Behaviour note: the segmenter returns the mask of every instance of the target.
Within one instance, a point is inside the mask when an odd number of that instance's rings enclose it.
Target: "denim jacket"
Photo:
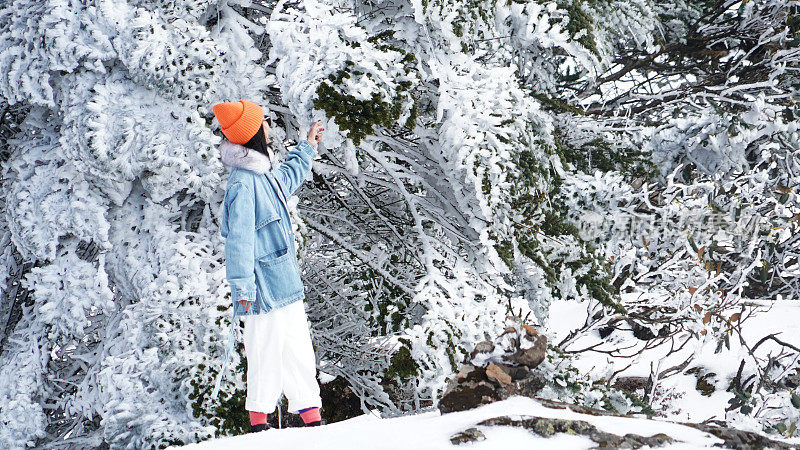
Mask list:
[[[284,162],[273,169],[268,157],[256,151],[226,140],[219,146],[223,164],[231,167],[222,208],[220,231],[225,240],[225,256],[226,278],[230,286],[233,305],[233,319],[223,368],[218,377],[212,396],[216,396],[222,376],[227,365],[235,340],[234,330],[237,316],[262,314],[305,298],[304,287],[301,280],[287,204],[288,200],[302,184],[311,169],[316,150],[306,139],[289,151]],[[252,301],[250,309],[246,312],[240,301]]]

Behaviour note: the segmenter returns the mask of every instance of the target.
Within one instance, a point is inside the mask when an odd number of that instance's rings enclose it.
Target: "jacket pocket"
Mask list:
[[[287,247],[287,242],[283,232],[283,225],[280,217],[276,214],[258,220],[255,231],[255,255],[260,259],[271,254],[275,254],[276,251]],[[258,257],[260,255],[264,256]]]
[[[287,247],[267,255],[265,255],[258,259],[259,266],[261,270],[266,290],[268,291],[273,300],[278,301],[297,294],[303,291],[303,285],[294,256]]]
[[[272,222],[280,220],[280,216],[276,213],[259,221],[256,225],[255,229],[258,230]]]

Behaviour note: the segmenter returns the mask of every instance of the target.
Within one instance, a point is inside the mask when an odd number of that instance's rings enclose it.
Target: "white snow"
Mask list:
[[[470,427],[483,420],[500,416],[529,415],[587,421],[604,431],[620,435],[631,433],[648,436],[663,432],[683,442],[661,448],[671,449],[709,447],[721,441],[717,438],[693,428],[664,421],[608,416],[595,416],[545,407],[538,401],[525,397],[518,396],[470,410],[445,414],[434,411],[413,415],[382,419],[376,416],[365,415],[315,428],[270,429],[264,432],[216,439],[180,447],[189,450],[214,449],[261,449],[266,448],[297,449],[324,448],[328,450],[361,449],[405,450],[442,449],[458,448],[450,442],[451,435]],[[520,448],[514,446],[526,445],[522,448],[575,449],[587,449],[597,445],[584,436],[560,434],[548,439],[538,436],[520,428],[502,426],[484,427],[480,428],[487,440],[462,445],[466,449]]]
[[[299,449],[324,448],[328,450],[349,449],[448,449],[461,447],[475,449],[519,448],[586,449],[597,446],[585,436],[561,434],[546,439],[521,428],[503,426],[478,426],[485,436],[486,440],[455,446],[449,440],[453,434],[475,426],[480,421],[494,417],[527,415],[588,421],[600,430],[620,435],[632,433],[648,437],[662,432],[680,441],[661,448],[670,449],[708,448],[720,443],[720,439],[696,429],[662,419],[631,418],[612,416],[594,416],[566,410],[548,408],[536,400],[518,396],[471,410],[446,414],[435,411],[391,418],[380,418],[376,412],[316,428],[271,429],[266,432],[214,439],[182,447],[189,449],[243,449],[282,448]],[[711,418],[725,419],[725,409],[730,393],[723,390],[736,368],[736,362],[741,350],[738,341],[731,339],[731,348],[715,354],[716,343],[708,341],[695,348],[688,348],[663,360],[662,367],[668,367],[678,362],[686,352],[696,352],[696,363],[718,374],[713,380],[719,389],[709,397],[704,397],[695,389],[696,379],[694,375],[677,374],[662,381],[660,388],[682,394],[668,413],[669,420],[695,422]],[[791,301],[770,302],[761,307],[756,300],[749,303],[758,311],[744,326],[743,335],[750,345],[767,334],[781,331],[780,338],[795,345],[800,345],[800,322],[796,321],[799,303]],[[558,338],[564,337],[569,330],[582,324],[586,316],[585,306],[578,302],[553,302],[550,324]],[[611,359],[589,353],[577,360],[583,370],[594,371],[622,368],[625,360]],[[656,363],[663,357],[663,350],[654,349],[640,355],[636,363],[621,374],[647,376],[651,362]],[[580,347],[594,342],[587,338],[576,345]],[[767,353],[771,347],[765,343],[758,351]],[[800,445],[800,438],[783,441]]]
[[[748,358],[747,349],[741,344],[737,335],[730,337],[730,349],[723,347],[719,353],[715,353],[718,341],[708,338],[703,341],[692,342],[682,350],[668,355],[670,348],[666,345],[643,351],[633,358],[613,358],[601,353],[585,352],[576,357],[575,365],[583,373],[609,373],[624,369],[618,376],[632,376],[647,377],[660,366],[661,371],[679,364],[693,354],[695,358],[687,368],[702,367],[704,373],[714,373],[715,377],[705,380],[715,385],[715,392],[710,396],[704,396],[696,389],[697,377],[692,374],[679,373],[659,381],[659,390],[679,395],[665,412],[670,420],[693,422],[701,422],[708,419],[726,420],[725,409],[732,394],[726,390],[731,378],[735,376],[740,360]],[[753,316],[746,319],[742,325],[741,336],[750,348],[768,334],[777,333],[775,337],[800,348],[800,301],[791,300],[769,301],[748,300],[744,317],[752,312]],[[574,329],[583,324],[587,315],[585,303],[573,301],[555,301],[550,306],[550,324],[557,342]],[[644,341],[639,341],[629,332],[618,331],[606,339],[606,344],[600,349],[623,348],[629,345],[642,345]],[[605,340],[595,333],[584,336],[568,347],[573,349],[587,348]],[[769,341],[758,347],[754,355],[764,359],[770,354],[776,355],[780,349],[777,343]],[[636,347],[624,353],[637,354]],[[756,432],[756,428],[745,427]]]

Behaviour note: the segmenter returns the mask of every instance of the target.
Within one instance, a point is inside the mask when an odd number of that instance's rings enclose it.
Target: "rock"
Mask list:
[[[645,341],[653,339],[657,337],[663,337],[668,336],[669,332],[669,327],[665,326],[658,328],[657,332],[653,332],[653,330],[633,320],[628,320],[626,321],[631,328],[634,337]]]
[[[497,337],[501,337],[507,334],[515,333],[517,332],[517,328],[513,326],[509,326],[511,327],[506,327],[503,333],[502,333]]]
[[[494,387],[487,381],[464,385],[459,385],[443,396],[439,402],[438,408],[442,413],[469,410],[501,399]]]
[[[482,441],[486,439],[485,435],[479,430],[473,427],[454,434],[450,437],[450,440],[453,445],[457,445],[474,442]]]
[[[681,423],[711,434],[723,440],[722,447],[734,449],[762,449],[766,448],[775,449],[793,449],[798,447],[771,439],[758,433],[740,430],[724,426],[707,423]]]
[[[337,377],[326,383],[320,383],[320,394],[324,407],[320,409],[322,416],[326,419],[327,423],[332,423],[344,420],[365,414],[361,407],[361,402],[358,396],[352,390],[347,380],[340,376]]]
[[[710,397],[716,390],[715,382],[716,374],[712,372],[708,372],[704,367],[697,366],[699,367],[693,367],[685,371],[686,374],[693,374],[696,378],[696,389],[704,396]]]
[[[533,327],[527,324],[523,324],[522,327],[525,331],[526,333],[526,337],[530,340],[534,340],[531,338],[533,338],[539,335],[539,332]]]
[[[474,366],[470,364],[464,364],[460,369],[456,376],[456,380],[460,382],[479,381],[485,379],[485,369],[483,368]]]
[[[535,368],[544,360],[547,342],[547,338],[543,335],[535,336],[534,344],[532,347],[525,349],[521,349],[507,358],[509,361],[526,366],[529,368]]]
[[[439,410],[443,413],[466,410],[516,395],[526,396],[533,398],[547,384],[544,376],[523,366],[510,366],[498,363],[490,363],[486,369],[467,364],[462,366],[460,371],[447,387],[439,403]]]
[[[544,376],[537,372],[531,372],[524,378],[514,382],[507,388],[505,392],[501,393],[501,397],[506,398],[515,395],[519,395],[534,398],[539,391],[545,387],[546,383]]]
[[[552,418],[529,415],[516,415],[512,416],[500,416],[483,420],[464,430],[451,436],[451,442],[457,445],[487,439],[481,431],[481,427],[511,426],[524,429],[538,436],[549,438],[561,433],[585,436],[596,444],[595,448],[653,448],[678,443],[681,436],[672,437],[662,433],[646,436],[630,433],[622,435],[603,431],[588,421]],[[772,439],[759,433],[741,430],[729,427],[722,421],[711,421],[702,423],[677,423],[694,428],[722,440],[716,447],[736,449],[759,449],[766,448],[784,450],[798,448],[791,444]],[[602,416],[632,417],[631,416],[615,414],[608,411],[583,407],[562,402],[539,400],[546,408],[567,409],[584,414]]]
[[[489,379],[498,383],[502,386],[506,386],[512,383],[512,379],[510,375],[504,371],[504,369],[497,365],[492,363],[489,363],[486,369],[486,374]]]
[[[320,410],[321,415],[328,423],[332,423],[363,415],[365,411],[361,410],[361,400],[351,388],[349,382],[340,375],[327,383],[319,383],[320,389],[320,396],[322,400],[323,406]],[[299,414],[290,414],[286,412],[287,405],[285,398],[279,405],[283,412],[280,416],[282,420],[278,424],[279,414],[268,414],[268,422],[272,428],[284,428],[305,427],[304,423]]]
[[[710,374],[703,378],[698,379],[696,384],[696,388],[703,396],[710,397],[715,391],[715,386],[706,379],[714,374]]]
[[[607,326],[603,327],[598,330],[600,337],[604,339],[617,330],[629,330],[633,332],[633,336],[641,340],[647,341],[659,337],[667,337],[669,334],[669,326],[664,326],[659,328],[653,327],[653,329],[643,325],[635,320],[619,318],[614,318],[608,322]]]
[[[471,353],[471,358],[475,358],[475,356],[481,353],[491,353],[495,348],[495,344],[488,340],[477,343],[475,347]]]
[[[628,393],[635,393],[640,390],[648,390],[649,383],[649,379],[644,377],[635,377],[621,377],[617,378],[612,387]]]
[[[498,366],[505,372],[511,376],[512,381],[518,381],[524,379],[529,376],[532,371],[525,366],[514,366],[505,364],[497,363]]]
[[[794,389],[800,386],[800,369],[795,369],[792,373],[785,377],[783,382],[785,386],[789,389]]]
[[[601,448],[626,448],[657,447],[673,443],[674,439],[664,434],[658,434],[648,437],[632,434],[621,436],[599,430],[593,425],[585,421],[538,417],[534,416],[517,416],[513,418],[506,416],[502,416],[481,421],[476,426],[510,426],[523,428],[534,434],[544,437],[550,437],[558,433],[577,434],[587,437],[597,444]]]
[[[448,386],[438,404],[439,410],[444,413],[467,410],[499,400],[500,396],[495,387],[488,379],[484,368],[468,365],[464,365],[461,369],[456,377]]]
[[[618,414],[606,410],[568,403],[555,400],[543,399],[536,399],[541,403],[548,408],[555,409],[564,409],[573,411],[578,413],[599,416],[635,417],[631,415]]]
[[[508,319],[517,325],[506,327],[504,331],[493,340],[489,339],[478,343],[472,351],[470,363],[463,365],[448,385],[439,403],[439,408],[442,413],[465,410],[515,395],[533,397],[548,383],[542,375],[531,370],[539,365],[544,360],[547,347],[547,338],[538,332],[535,328],[512,317]],[[530,348],[522,348],[523,338],[525,346]],[[498,346],[503,350],[498,353]]]

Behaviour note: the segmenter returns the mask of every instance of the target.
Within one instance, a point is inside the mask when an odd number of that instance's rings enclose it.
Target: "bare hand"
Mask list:
[[[245,312],[248,312],[252,304],[252,301],[250,301],[240,300],[239,302],[244,308],[245,306]]]
[[[322,137],[322,131],[324,131],[324,128],[322,128],[322,121],[316,121],[311,127],[307,136],[307,140],[311,145],[315,146],[321,141]]]

